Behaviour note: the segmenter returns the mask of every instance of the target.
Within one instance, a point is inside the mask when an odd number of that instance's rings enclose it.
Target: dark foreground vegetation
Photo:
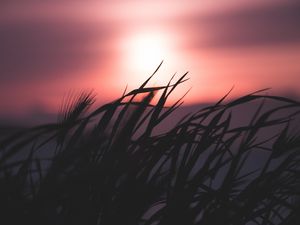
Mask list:
[[[90,93],[84,93],[76,98],[65,103],[57,123],[39,126],[12,135],[0,137],[0,224],[63,225],[67,224],[76,225],[133,225],[137,224],[184,225],[196,224],[209,225],[235,225],[254,224],[271,225],[275,224],[288,225],[296,225],[299,220],[299,186],[300,133],[291,128],[299,117],[300,103],[291,99],[275,96],[265,96],[258,92],[227,102],[225,97],[215,104],[188,115],[175,123],[168,131],[161,133],[156,131],[181,103],[181,99],[172,106],[165,107],[167,98],[185,79],[184,75],[178,80],[163,87],[147,87],[148,80],[137,89],[127,93],[115,101],[92,111],[87,110],[94,102],[94,96]],[[247,123],[233,126],[234,112],[239,106],[260,101]],[[276,102],[275,107],[264,109],[265,104],[270,101]],[[153,103],[154,94],[159,96],[159,100]]]

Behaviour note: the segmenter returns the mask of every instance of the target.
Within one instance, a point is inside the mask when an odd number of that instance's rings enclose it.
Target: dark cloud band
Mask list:
[[[51,77],[60,76],[64,74],[70,75],[75,71],[90,66],[94,62],[100,63],[101,59],[105,57],[101,49],[105,47],[105,43],[108,38],[109,32],[104,27],[88,24],[72,22],[68,23],[60,21],[53,22],[39,21],[35,22],[31,21],[24,22],[18,21],[19,22],[0,23],[0,67],[1,81],[3,82],[11,80],[16,81],[25,79],[28,80],[41,78],[46,79]],[[97,50],[95,46],[99,47]]]
[[[193,17],[188,23],[193,24],[195,37],[206,37],[204,38],[199,38],[195,43],[196,46],[207,47],[240,47],[270,45],[283,44],[300,43],[300,1],[283,1],[280,3],[269,5],[264,5],[247,8],[238,8],[234,10],[208,16]]]

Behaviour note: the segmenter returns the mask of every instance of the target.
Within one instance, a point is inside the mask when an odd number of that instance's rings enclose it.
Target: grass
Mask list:
[[[137,224],[184,225],[195,224],[208,225],[269,224],[294,225],[299,218],[299,170],[300,136],[299,132],[292,132],[290,127],[299,115],[300,103],[294,100],[278,96],[268,96],[257,92],[226,102],[227,94],[215,104],[185,116],[166,132],[158,134],[155,130],[182,104],[182,99],[170,106],[166,107],[167,99],[174,90],[186,80],[186,74],[177,80],[160,87],[148,87],[147,85],[152,76],[138,88],[122,95],[119,99],[102,106],[91,112],[89,108],[94,102],[95,98],[92,93],[84,93],[73,99],[69,99],[63,106],[57,123],[41,125],[0,139],[0,216],[1,224],[72,224],[111,225],[118,224],[133,225]],[[261,102],[247,123],[233,127],[234,112],[244,105],[252,102]],[[275,107],[264,109],[266,101],[277,102]],[[153,104],[154,95],[159,95],[159,100]]]

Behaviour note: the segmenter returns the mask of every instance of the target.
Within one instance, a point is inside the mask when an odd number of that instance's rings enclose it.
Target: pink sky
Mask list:
[[[64,96],[71,91],[95,90],[99,102],[109,101],[120,96],[127,84],[131,88],[136,87],[148,77],[159,63],[164,60],[163,66],[151,84],[156,85],[165,84],[176,71],[178,76],[189,70],[190,79],[177,93],[176,98],[183,94],[188,88],[193,87],[185,102],[191,104],[216,100],[234,86],[233,96],[250,92],[263,88],[272,88],[271,93],[300,95],[300,0],[226,0],[178,1],[174,0],[156,1],[142,1],[112,0],[108,1],[84,0],[30,0],[25,2],[21,0],[10,0],[0,3],[0,101],[1,115],[28,113],[39,110],[56,112]]]

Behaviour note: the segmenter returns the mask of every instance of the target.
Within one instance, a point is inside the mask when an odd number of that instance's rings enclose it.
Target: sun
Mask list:
[[[164,29],[149,29],[147,30],[132,30],[119,36],[115,46],[116,59],[114,64],[111,64],[110,68],[113,75],[109,76],[107,84],[102,91],[108,90],[107,91],[114,94],[123,94],[123,89],[130,90],[140,87],[153,73],[161,63],[163,60],[163,62],[159,69],[147,84],[147,87],[156,87],[168,85],[171,80],[171,85],[184,74],[187,72],[187,64],[190,60],[182,50],[182,46],[181,39],[178,39],[172,30]],[[174,102],[183,96],[190,86],[184,85],[178,87],[176,93],[172,93],[169,99],[169,102]],[[155,97],[159,97],[158,93]],[[119,91],[121,86],[121,93]]]
[[[130,59],[132,64],[138,68],[141,72],[145,72],[150,70],[152,69],[159,64],[159,62],[166,58],[167,50],[166,48],[167,46],[166,40],[160,35],[151,34],[149,35],[143,34],[134,38],[133,39],[131,44],[130,42],[131,48],[132,50]]]
[[[130,75],[128,82],[136,84],[136,82],[143,82],[157,67],[163,60],[166,61],[171,62],[172,58],[173,58],[172,53],[171,42],[167,35],[161,32],[141,32],[139,33],[135,33],[129,36],[124,42],[124,52],[123,57],[125,66]],[[164,81],[160,79],[159,83]]]
[[[125,36],[120,43],[122,52],[120,55],[121,63],[119,67],[114,68],[121,72],[119,72],[118,80],[114,80],[114,83],[118,82],[124,86],[126,86],[130,89],[138,87],[149,78],[151,74],[155,71],[162,61],[164,62],[157,72],[157,73],[147,84],[148,87],[159,86],[164,86],[168,84],[171,78],[175,75],[173,82],[174,81],[187,71],[185,63],[186,59],[181,51],[179,51],[180,47],[180,42],[171,30],[163,29],[155,29],[153,30],[148,30],[143,32],[139,31],[132,31]],[[176,100],[182,96],[187,91],[186,88],[179,88],[176,93],[171,96]]]

